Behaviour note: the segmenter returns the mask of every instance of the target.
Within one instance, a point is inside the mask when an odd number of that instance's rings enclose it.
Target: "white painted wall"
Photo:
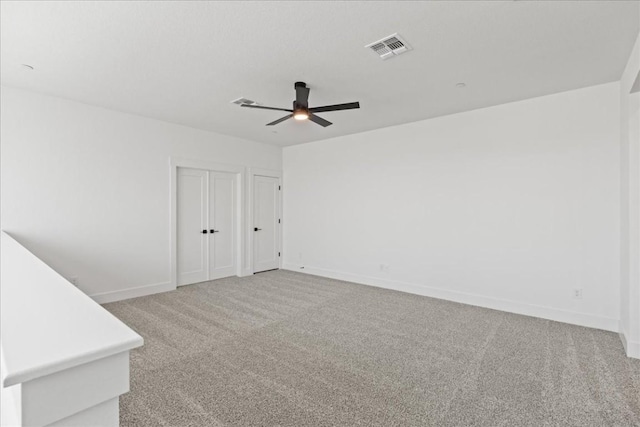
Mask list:
[[[620,332],[629,357],[640,358],[640,134],[640,93],[631,94],[631,88],[640,71],[640,35],[632,51],[620,82],[620,113],[621,171],[621,257]]]
[[[369,132],[285,148],[283,152],[284,172],[284,267],[313,273],[536,316],[617,331],[619,314],[620,210],[619,179],[619,83],[612,83]],[[572,299],[573,288],[583,289],[583,299]]]
[[[91,295],[101,294],[146,286],[165,290],[170,283],[170,157],[205,160],[212,162],[277,170],[281,170],[281,148],[95,107],[75,102],[3,86],[1,94],[1,228],[8,231],[30,250],[65,277],[77,277],[80,289]]]

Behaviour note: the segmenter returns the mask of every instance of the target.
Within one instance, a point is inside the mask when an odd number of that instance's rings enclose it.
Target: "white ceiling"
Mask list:
[[[612,81],[619,79],[639,30],[640,3],[636,1],[549,1],[333,2],[1,2],[1,84],[38,91],[91,104],[258,141],[285,146],[354,133]],[[326,129],[309,122],[288,121],[272,128],[264,125],[284,115],[280,112],[244,109],[228,102],[243,95],[268,106],[290,108],[294,96],[293,83],[299,80],[309,83],[311,106],[359,101],[362,109],[318,114],[335,124]],[[414,50],[384,62],[363,46],[395,32],[401,33]],[[34,65],[35,71],[26,71],[20,64]],[[463,90],[454,87],[459,81],[468,84]]]

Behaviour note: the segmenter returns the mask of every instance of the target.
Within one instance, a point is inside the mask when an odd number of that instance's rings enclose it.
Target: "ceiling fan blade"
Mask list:
[[[289,112],[293,112],[293,110],[289,109],[278,108],[262,106],[257,105],[245,104],[241,104],[241,107],[253,108],[260,109],[272,110]]]
[[[289,114],[289,115],[283,117],[275,121],[269,123],[265,126],[272,126],[280,123],[284,121],[293,117],[293,114]]]
[[[296,93],[296,102],[297,104],[306,108],[308,106],[309,88],[301,86],[297,86],[295,87]]]
[[[309,111],[312,112],[323,112],[343,110],[352,109],[356,109],[360,108],[359,102],[348,103],[340,104],[325,106],[310,108]]]
[[[332,125],[332,123],[320,117],[313,114],[310,114],[309,116],[309,120],[313,121],[313,122],[325,127]]]

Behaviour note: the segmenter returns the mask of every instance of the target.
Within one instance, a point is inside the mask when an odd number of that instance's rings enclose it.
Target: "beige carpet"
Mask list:
[[[183,287],[176,291],[109,304],[104,306],[143,336],[146,344],[131,354],[131,392],[121,397],[121,426],[586,426],[640,426],[640,361],[626,358],[617,334],[286,271],[272,271],[245,278],[232,278]]]

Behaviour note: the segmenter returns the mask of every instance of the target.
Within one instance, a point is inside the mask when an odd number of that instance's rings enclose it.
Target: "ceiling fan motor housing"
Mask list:
[[[296,100],[294,100],[293,103],[293,108],[294,112],[297,111],[303,111],[309,114],[308,107],[304,105],[298,104]]]

